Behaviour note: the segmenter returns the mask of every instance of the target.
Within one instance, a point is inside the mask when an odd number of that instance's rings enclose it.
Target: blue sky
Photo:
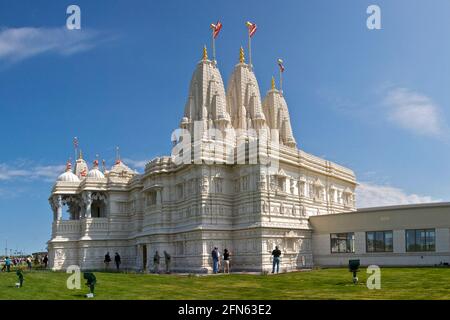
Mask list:
[[[50,236],[52,214],[47,201],[54,180],[61,171],[68,157],[73,156],[72,139],[77,136],[86,159],[91,162],[97,153],[111,166],[116,145],[120,145],[122,158],[138,170],[142,170],[142,163],[158,155],[170,154],[170,134],[177,126],[182,115],[190,78],[205,44],[210,47],[209,23],[221,20],[223,28],[217,41],[217,58],[225,83],[238,59],[239,46],[246,46],[246,20],[256,22],[259,28],[252,41],[253,63],[262,94],[269,88],[271,76],[277,74],[276,58],[283,58],[286,68],[283,87],[290,111],[294,134],[301,149],[352,168],[361,184],[358,190],[358,206],[363,206],[449,200],[450,190],[449,108],[450,60],[450,43],[448,39],[450,2],[443,0],[427,1],[421,0],[367,1],[147,1],[18,1],[0,0],[0,248],[8,238],[10,248],[29,251],[42,250]],[[81,30],[64,30],[67,17],[66,9],[72,3],[81,7]],[[382,30],[367,30],[367,8],[371,3],[381,7]]]

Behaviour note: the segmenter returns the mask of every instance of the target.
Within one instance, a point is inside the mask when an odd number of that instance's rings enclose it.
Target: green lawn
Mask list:
[[[368,275],[363,268],[358,275],[361,283],[354,286],[351,282],[351,274],[345,269],[324,269],[275,275],[247,275],[243,274],[198,276],[164,275],[112,273],[95,272],[98,281],[95,299],[450,299],[450,268],[381,268],[381,290],[368,290],[365,284]],[[16,277],[15,272],[7,273],[0,273],[0,299],[83,299],[87,289],[82,278],[82,290],[70,290],[65,287],[68,274],[61,272],[40,271],[24,272],[25,277],[24,288],[15,288]]]

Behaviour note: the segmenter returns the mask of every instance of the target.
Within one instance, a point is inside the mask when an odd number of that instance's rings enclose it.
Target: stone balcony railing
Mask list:
[[[108,231],[108,218],[87,218],[81,220],[81,233],[84,234],[92,232],[95,232],[100,231],[98,232]]]
[[[109,225],[108,218],[84,218],[79,220],[61,220],[53,222],[52,233],[52,238],[57,238],[78,239],[83,236],[100,235],[105,235],[108,231]]]
[[[79,237],[81,229],[81,225],[80,220],[61,220],[57,221],[54,221],[52,227],[52,232],[53,238],[62,238],[60,237],[66,238]]]

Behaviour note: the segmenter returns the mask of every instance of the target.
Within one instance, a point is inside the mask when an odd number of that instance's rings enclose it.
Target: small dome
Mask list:
[[[95,160],[93,164],[93,167],[89,172],[87,176],[88,178],[101,179],[105,178],[104,174],[98,169],[98,160]]]
[[[132,173],[134,174],[134,171],[132,170],[127,166],[120,160],[116,160],[116,162],[114,166],[112,167],[110,172],[114,172],[119,173],[123,172]]]
[[[88,178],[92,178],[101,179],[105,178],[104,174],[97,168],[94,168],[90,170],[87,176]]]
[[[57,181],[60,182],[78,182],[80,181],[78,177],[71,171],[71,163],[69,162],[67,162],[66,169],[66,171],[57,178]]]

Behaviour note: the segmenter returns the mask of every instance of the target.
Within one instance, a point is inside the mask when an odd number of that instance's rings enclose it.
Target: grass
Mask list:
[[[351,283],[351,274],[345,269],[334,268],[274,275],[256,275],[240,274],[201,276],[134,274],[96,272],[97,282],[95,299],[115,299],[119,300],[134,299],[288,299],[450,299],[450,268],[381,268],[381,290],[370,290],[365,286],[368,275],[363,268],[358,275],[360,283],[356,285]],[[85,299],[84,294],[88,291],[82,278],[82,290],[69,290],[66,286],[66,282],[69,275],[62,272],[40,271],[25,272],[24,288],[15,288],[17,277],[14,272],[8,273],[0,273],[0,299],[62,299],[66,300]]]

